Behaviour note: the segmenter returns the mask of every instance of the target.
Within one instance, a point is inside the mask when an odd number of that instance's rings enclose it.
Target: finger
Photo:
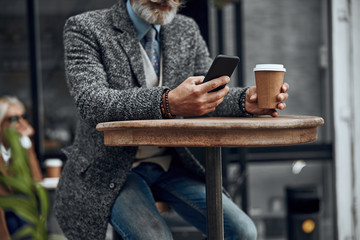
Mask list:
[[[283,101],[287,99],[288,97],[288,93],[281,93],[277,95],[277,101]]]
[[[20,125],[24,127],[31,127],[30,123],[25,119],[24,118],[20,118],[18,122],[19,124]]]
[[[224,97],[222,98],[217,101],[216,102],[216,107],[221,104],[224,100]]]
[[[34,131],[32,127],[27,120],[23,119],[19,119],[17,126],[17,130],[20,134],[24,136],[28,136],[32,135]]]
[[[224,98],[221,98],[216,101],[212,102],[210,102],[206,103],[203,107],[204,110],[208,112],[210,112],[214,111],[216,107],[220,105],[224,100]]]
[[[286,108],[286,103],[282,102],[278,104],[277,107],[278,109],[283,110]]]
[[[286,92],[289,90],[289,86],[288,83],[283,83],[281,90],[281,91],[285,93]]]
[[[246,92],[246,99],[251,102],[255,102],[257,101],[257,97],[256,86],[253,86],[249,88]]]
[[[16,125],[16,129],[19,130],[17,131],[25,129],[25,125],[20,121],[18,121]]]
[[[278,112],[275,110],[273,110],[273,112],[271,114],[272,117],[277,117],[278,116]]]
[[[249,100],[252,102],[256,102],[257,100],[257,94],[255,93],[249,97]]]
[[[207,102],[215,102],[219,100],[220,99],[224,98],[226,96],[230,89],[228,86],[225,86],[224,88],[214,92],[209,92],[206,97]]]
[[[202,89],[204,93],[207,92],[209,92],[219,87],[227,84],[230,80],[231,79],[227,76],[223,76],[218,78],[212,79],[212,80],[202,84]]]
[[[224,96],[223,98],[221,98],[214,102],[208,103],[207,102],[206,107],[203,108],[205,108],[207,112],[211,112],[216,110],[214,109],[221,104],[224,100]]]
[[[27,128],[28,128],[29,124],[24,120],[23,119],[19,119],[17,126],[17,129],[19,129],[23,130]]]
[[[18,124],[16,126],[16,130],[18,133],[22,133],[24,129],[23,127]]]
[[[195,76],[197,77],[192,77],[191,79],[193,84],[198,85],[202,83],[205,77],[203,76]]]
[[[277,117],[278,115],[278,113],[276,109],[265,109],[267,110],[263,109],[265,110],[261,113],[264,115],[269,115],[273,117]]]

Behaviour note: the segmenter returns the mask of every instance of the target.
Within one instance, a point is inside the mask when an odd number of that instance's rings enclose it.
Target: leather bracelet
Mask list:
[[[170,91],[171,90],[167,89],[163,91],[162,98],[160,102],[160,106],[163,118],[167,119],[171,119],[176,117],[176,115],[171,114],[170,106],[169,105],[168,94]]]

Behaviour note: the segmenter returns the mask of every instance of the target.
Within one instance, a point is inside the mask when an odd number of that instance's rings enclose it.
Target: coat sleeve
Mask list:
[[[94,33],[87,25],[89,23],[80,20],[75,17],[71,17],[66,23],[64,29],[64,44],[65,66],[66,78],[70,93],[80,114],[81,118],[94,127],[100,122],[119,120],[146,119],[153,119],[162,118],[161,111],[159,106],[161,97],[164,87],[144,88],[134,88],[121,90],[110,88],[107,79],[107,74],[101,59],[101,50]]]

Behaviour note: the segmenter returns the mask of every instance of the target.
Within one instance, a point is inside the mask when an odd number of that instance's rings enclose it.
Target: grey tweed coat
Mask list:
[[[136,152],[137,147],[108,147],[103,145],[103,134],[95,129],[97,123],[108,121],[142,119],[162,119],[161,111],[159,106],[162,93],[164,89],[173,89],[189,76],[204,75],[210,66],[211,60],[205,43],[201,36],[198,28],[193,20],[178,14],[171,23],[161,27],[161,44],[163,55],[163,87],[146,88],[143,65],[136,33],[125,7],[125,0],[120,1],[110,9],[92,11],[72,17],[67,21],[64,30],[65,64],[68,87],[79,113],[79,120],[73,145],[63,150],[68,157],[56,193],[55,211],[60,226],[68,239],[105,239],[106,230],[112,204],[124,183],[131,168],[133,158]],[[242,89],[238,88],[231,89],[224,102],[217,109],[215,114],[223,116],[241,116],[238,101]],[[201,165],[191,154],[187,148],[176,148],[177,159],[188,169],[197,175],[204,177],[204,169]]]

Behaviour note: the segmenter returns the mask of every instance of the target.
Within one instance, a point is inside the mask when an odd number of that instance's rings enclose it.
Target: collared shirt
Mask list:
[[[126,5],[127,10],[129,14],[131,20],[134,26],[137,33],[137,36],[142,45],[144,46],[145,42],[145,40],[144,38],[147,32],[151,29],[152,25],[147,22],[135,13],[132,8],[130,2],[130,0],[127,0]],[[160,39],[159,34],[161,26],[162,25],[153,25],[157,32],[156,38],[160,47]],[[160,49],[156,49],[156,52],[158,56],[159,56]]]
[[[5,163],[5,165],[7,165],[11,157],[11,148],[7,149],[5,147],[1,142],[0,144],[0,148],[2,157]]]
[[[1,142],[0,144],[0,149],[1,155],[6,165],[7,165],[11,157],[11,148],[7,149],[5,147]],[[25,149],[27,149],[31,148],[32,144],[32,143],[29,137],[25,136],[23,136],[19,138],[21,146]]]
[[[136,168],[139,164],[146,162],[151,162],[160,165],[165,172],[169,169],[172,158],[171,154],[167,153],[167,148],[163,148],[154,146],[139,146],[134,161],[132,168]],[[154,27],[157,32],[156,38],[159,47],[155,50],[157,54],[161,59],[160,50],[160,39],[159,34],[161,25],[155,25],[153,26],[140,17],[134,12],[132,8],[129,0],[127,0],[126,5],[130,18],[134,26],[139,40],[142,46],[145,47],[145,41],[144,37],[151,28]],[[145,75],[151,75],[148,71],[152,71],[154,74],[154,79],[146,79],[147,87],[162,86],[162,65],[160,62],[160,79],[158,79],[151,63],[144,49],[142,51],[142,56],[144,60],[144,66]],[[145,64],[146,60],[150,64]]]

